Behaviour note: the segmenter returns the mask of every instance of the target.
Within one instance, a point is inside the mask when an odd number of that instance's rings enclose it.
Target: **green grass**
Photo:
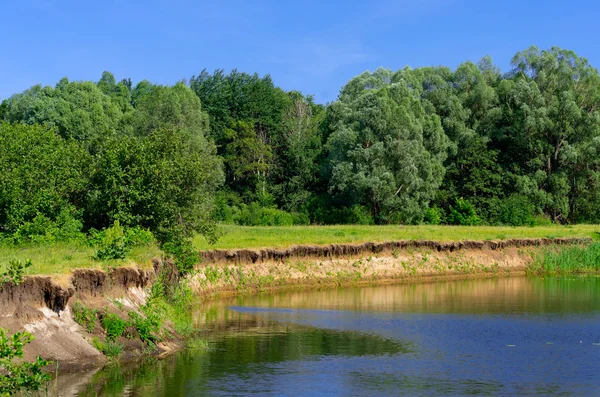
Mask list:
[[[17,247],[10,245],[0,245],[0,268],[7,266],[10,260],[23,260],[32,259],[33,266],[26,269],[26,274],[46,275],[65,274],[76,268],[95,268],[102,269],[108,266],[121,266],[131,264],[137,264],[143,267],[151,267],[151,259],[160,255],[161,251],[155,246],[134,247],[128,254],[127,259],[119,260],[95,261],[92,258],[96,250],[82,243],[59,243],[47,244],[34,244]]]
[[[588,246],[582,247],[575,246],[573,247],[551,247],[545,249],[537,255],[531,266],[530,271],[537,274],[562,274],[583,273],[596,272],[600,271],[600,243],[596,242]]]
[[[494,240],[516,238],[565,237],[592,237],[596,239],[600,230],[600,225],[593,225],[517,227],[467,226],[400,226],[396,225],[378,226],[347,225],[329,226],[250,227],[227,225],[221,225],[222,236],[216,244],[210,246],[205,238],[199,235],[193,238],[194,247],[199,250],[214,249],[259,248],[271,247],[282,248],[302,244],[325,245],[335,243],[358,243],[370,241],[374,242],[396,240],[425,240],[448,241],[475,240]],[[156,245],[134,247],[124,260],[93,261],[95,249],[84,244],[74,243],[33,244],[17,247],[6,245],[0,245],[0,268],[4,268],[12,260],[32,260],[33,266],[26,269],[26,274],[49,275],[69,274],[75,268],[93,268],[104,269],[109,266],[139,265],[143,268],[151,268],[151,258],[162,255],[160,249]]]
[[[249,227],[230,225],[222,225],[221,229],[224,234],[215,245],[210,245],[203,236],[196,236],[193,240],[194,247],[201,250],[214,249],[259,248],[271,247],[282,248],[302,244],[311,244],[322,245],[336,243],[345,243],[376,242],[398,240],[424,240],[447,241],[478,240],[495,240],[516,238],[597,237],[600,230],[600,225],[547,226],[525,227],[467,226],[432,226],[428,225],[410,226],[387,225],[383,226],[344,225],[332,226],[300,226],[278,227]]]

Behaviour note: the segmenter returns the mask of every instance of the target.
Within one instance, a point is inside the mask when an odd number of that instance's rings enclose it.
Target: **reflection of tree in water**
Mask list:
[[[190,392],[190,384],[194,384],[194,393],[210,392],[203,385],[206,381],[234,375],[242,378],[253,375],[258,371],[269,371],[269,364],[327,356],[346,356],[391,355],[411,352],[409,344],[375,335],[344,331],[340,332],[303,327],[298,327],[291,332],[285,333],[256,333],[222,338],[212,343],[207,351],[191,350],[182,352],[162,360],[147,360],[138,367],[130,368],[110,367],[96,374],[93,381],[79,396],[120,396],[124,394],[131,396],[183,396]]]

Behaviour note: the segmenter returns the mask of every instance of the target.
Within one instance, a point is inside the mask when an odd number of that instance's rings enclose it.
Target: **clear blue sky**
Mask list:
[[[6,1],[0,6],[0,99],[36,84],[53,85],[65,75],[72,80],[98,80],[103,70],[112,71],[117,79],[130,77],[135,83],[143,79],[162,84],[170,84],[199,73],[204,67],[211,71],[218,68],[270,74],[278,86],[314,95],[319,103],[335,100],[341,86],[356,74],[382,66],[396,70],[405,66],[444,65],[454,67],[466,60],[476,60],[488,54],[505,72],[514,53],[533,44],[545,49],[554,45],[574,50],[581,56],[587,57],[594,66],[600,67],[600,1],[517,0],[495,1],[477,0],[378,0],[364,1],[354,0],[205,1],[183,0],[28,0]]]

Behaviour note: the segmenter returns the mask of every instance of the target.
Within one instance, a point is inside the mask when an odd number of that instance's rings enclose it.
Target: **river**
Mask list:
[[[74,395],[87,396],[385,396],[541,395],[600,395],[600,278],[576,276],[550,278],[520,277],[306,291],[244,297],[199,304],[194,313],[194,323],[208,342],[206,348],[193,348],[159,360],[154,359],[128,368],[111,367],[97,373]]]

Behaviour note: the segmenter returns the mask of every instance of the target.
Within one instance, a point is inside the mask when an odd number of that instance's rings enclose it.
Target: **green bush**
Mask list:
[[[88,308],[79,302],[76,302],[72,307],[73,310],[74,320],[86,330],[86,331],[91,333],[94,329],[97,320],[98,310]]]
[[[501,201],[499,219],[501,224],[513,226],[522,226],[526,225],[530,226],[534,226],[536,222],[535,213],[535,208],[528,198],[526,196],[515,194]]]
[[[130,321],[131,326],[135,328],[141,340],[148,345],[153,344],[159,339],[156,334],[159,330],[159,322],[155,321],[151,318],[145,318],[141,316],[137,313],[132,311],[128,313]]]
[[[448,217],[448,223],[455,225],[463,225],[468,226],[479,225],[481,221],[477,215],[474,206],[468,201],[461,198],[457,199],[454,206],[450,206],[450,213]]]
[[[254,202],[249,205],[242,205],[241,210],[234,219],[235,223],[245,226],[290,226],[294,224],[294,219],[293,215],[285,211],[274,208],[269,208],[261,207],[259,203]]]
[[[128,323],[115,314],[111,313],[105,312],[102,317],[101,324],[106,333],[106,337],[107,341],[113,341],[123,335],[127,327]]]
[[[174,259],[180,275],[185,276],[192,272],[197,264],[200,263],[200,256],[198,251],[194,249],[191,242],[187,239],[178,238],[167,242],[162,245],[162,249],[166,254]]]
[[[124,259],[127,253],[130,249],[130,245],[123,229],[118,221],[115,221],[113,225],[98,234],[96,238],[99,243],[98,248],[93,258],[97,260],[118,259]]]
[[[424,213],[424,222],[427,224],[434,225],[438,225],[442,223],[444,219],[444,210],[436,206],[432,206],[434,207],[427,208]]]
[[[50,376],[42,372],[42,368],[49,364],[49,363],[38,356],[36,360],[32,362],[26,362],[22,360],[23,356],[23,346],[33,341],[33,336],[26,332],[18,332],[9,336],[5,329],[0,328],[0,396],[8,396],[18,392],[27,391],[37,391],[46,382],[50,380]]]
[[[103,342],[97,338],[92,339],[92,345],[98,350],[104,354],[108,357],[115,357],[119,356],[124,349],[125,345],[111,340],[107,340],[106,342]]]
[[[10,261],[7,269],[0,272],[0,291],[3,284],[10,283],[17,285],[22,283],[24,279],[24,273],[25,269],[32,266],[32,261],[28,260],[24,262],[17,260]]]

